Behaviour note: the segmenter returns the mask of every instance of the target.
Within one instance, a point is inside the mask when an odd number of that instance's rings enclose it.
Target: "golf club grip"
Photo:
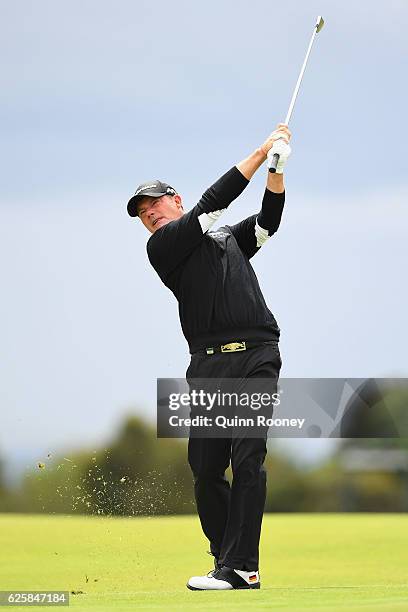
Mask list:
[[[272,160],[271,164],[269,168],[269,172],[274,173],[276,172],[277,165],[279,161],[280,155],[277,153],[275,153],[272,158]]]

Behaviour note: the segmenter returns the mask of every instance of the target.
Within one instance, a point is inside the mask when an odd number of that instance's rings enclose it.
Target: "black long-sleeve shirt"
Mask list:
[[[181,326],[191,354],[206,347],[237,341],[263,341],[279,338],[280,331],[276,321],[266,304],[250,261],[264,243],[279,227],[286,194],[277,194],[266,189],[263,197],[261,213],[251,216],[232,226],[224,226],[215,231],[208,231],[213,224],[232,201],[240,195],[250,181],[234,166],[211,186],[192,209],[181,217],[162,226],[148,240],[147,251],[150,262],[163,282],[173,293],[178,301]]]

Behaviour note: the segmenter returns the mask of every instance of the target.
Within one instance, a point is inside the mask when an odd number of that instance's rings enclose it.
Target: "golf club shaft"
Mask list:
[[[291,117],[300,86],[311,50],[316,34],[316,27],[315,27],[312,35],[306,55],[297,81],[292,97],[288,111],[284,123],[288,125]]]
[[[323,26],[324,20],[319,16],[315,25],[313,31],[312,35],[300,73],[294,90],[287,114],[284,123],[288,125],[292,114],[295,103],[302,80],[315,37],[317,33]],[[275,153],[273,156],[271,164],[268,170],[272,173],[276,172],[276,168],[279,161],[279,154]]]

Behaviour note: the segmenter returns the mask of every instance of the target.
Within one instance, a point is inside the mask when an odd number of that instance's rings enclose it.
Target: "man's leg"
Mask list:
[[[234,569],[256,572],[259,568],[259,542],[266,495],[266,472],[263,466],[266,455],[267,427],[256,438],[240,437],[232,439],[232,464],[233,478],[229,514],[221,550],[220,563]],[[259,348],[238,354],[235,362],[234,377],[242,376],[244,383],[241,392],[267,392],[271,395],[276,392],[281,363],[279,349],[277,343],[273,345],[264,345]],[[272,406],[269,417],[273,414]]]
[[[225,472],[230,463],[231,445],[231,439],[190,438],[188,446],[188,460],[194,476],[194,489],[197,509],[203,531],[210,542],[210,550],[217,560],[219,559],[221,546],[224,537],[225,527],[227,522],[230,499],[230,486],[225,477]]]
[[[194,489],[197,509],[203,531],[210,543],[210,551],[218,561],[226,524],[228,517],[230,497],[230,486],[225,476],[225,471],[229,467],[231,456],[231,438],[209,438],[190,436],[188,446],[188,461],[193,473],[194,481]],[[199,390],[204,387],[207,392],[215,392],[218,385],[218,379],[220,375],[228,376],[226,368],[227,363],[226,359],[220,360],[224,355],[209,356],[195,353],[192,357],[190,365],[185,375],[191,391],[197,384]],[[192,407],[190,416],[194,417],[196,413],[201,414]]]
[[[266,439],[256,438],[235,438],[232,442],[232,462],[233,478],[230,505],[230,512],[224,536],[219,562],[231,568],[248,571],[257,571],[259,567],[259,542],[266,495],[266,472],[263,465],[266,454]]]

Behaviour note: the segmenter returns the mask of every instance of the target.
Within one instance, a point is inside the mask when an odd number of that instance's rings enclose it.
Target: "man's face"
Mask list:
[[[138,215],[145,227],[153,234],[158,229],[173,220],[180,218],[184,213],[181,197],[177,194],[173,196],[165,195],[159,197],[145,196],[139,201],[137,209],[138,211]]]

